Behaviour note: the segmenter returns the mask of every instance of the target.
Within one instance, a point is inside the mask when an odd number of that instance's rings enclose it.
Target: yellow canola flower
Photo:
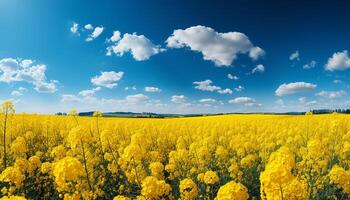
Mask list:
[[[171,189],[170,185],[161,180],[162,181],[157,180],[157,178],[152,176],[147,176],[142,182],[142,188],[141,192],[142,196],[146,198],[147,199],[159,199],[169,197],[171,194]]]
[[[15,167],[7,167],[0,175],[0,181],[15,184],[16,187],[19,188],[24,180],[25,178],[25,177],[19,169]]]
[[[132,200],[128,197],[122,196],[123,195],[119,195],[115,197],[114,196],[113,200]]]
[[[218,182],[219,180],[219,178],[216,172],[209,170],[211,171],[207,171],[204,175],[203,178],[203,182],[208,185],[212,185]]]
[[[196,198],[198,194],[198,190],[197,186],[193,180],[188,178],[185,179],[180,182],[179,188],[180,190],[181,199],[186,200],[191,200],[196,199]]]
[[[26,198],[22,196],[3,196],[5,197],[1,197],[0,200],[26,200]]]
[[[220,187],[220,188],[217,194],[216,200],[247,200],[249,197],[248,191],[246,187],[243,185],[242,184],[231,181]]]
[[[338,187],[342,189],[343,189],[346,194],[350,194],[350,171],[348,171],[341,167],[337,165],[335,165],[331,170],[328,175],[330,179],[331,183],[335,184]]]
[[[68,182],[77,182],[84,174],[84,170],[83,166],[79,160],[75,158],[71,157],[66,157],[53,164],[53,174],[55,178],[55,181],[58,187],[59,192],[60,191],[65,191],[68,187]]]

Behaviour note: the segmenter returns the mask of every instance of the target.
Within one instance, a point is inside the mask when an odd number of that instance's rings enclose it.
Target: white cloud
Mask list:
[[[255,47],[251,48],[249,52],[249,56],[254,60],[256,60],[261,57],[265,55],[265,51],[259,47]]]
[[[79,30],[79,24],[75,22],[74,21],[71,27],[70,26],[70,31],[74,34],[79,35],[78,28]]]
[[[17,97],[22,96],[24,92],[25,92],[29,91],[27,89],[23,87],[19,87],[18,89],[11,92],[11,95]]]
[[[119,31],[114,31],[113,34],[110,39],[111,42],[116,42],[120,40],[121,38],[121,32]]]
[[[143,89],[147,92],[161,92],[161,89],[160,89],[156,87],[146,87]]]
[[[246,97],[237,97],[237,98],[230,100],[229,99],[229,103],[234,104],[239,104],[247,106],[261,106],[261,104],[258,104],[254,98]]]
[[[239,85],[234,89],[238,92],[239,92],[245,89],[244,88],[244,87],[240,85]]]
[[[218,86],[212,85],[213,82],[212,81],[208,79],[209,80],[200,81],[196,81],[192,83],[196,85],[195,88],[196,89],[203,91],[208,91],[212,92],[216,91],[221,94],[232,94],[233,92],[232,90],[228,88],[224,89]]]
[[[312,60],[311,62],[304,65],[303,64],[303,69],[310,69],[315,67],[317,63],[315,62],[317,61]]]
[[[300,58],[299,55],[299,51],[296,51],[290,55],[289,58],[291,60],[298,60],[299,62]]]
[[[228,74],[227,77],[232,80],[238,80],[239,78],[240,77],[230,74]]]
[[[146,95],[142,94],[137,94],[133,95],[128,95],[125,99],[126,103],[129,103],[134,104],[146,101],[149,99]]]
[[[130,52],[135,60],[140,61],[147,60],[152,56],[166,50],[157,45],[153,44],[150,40],[143,35],[138,35],[135,33],[131,34],[128,33],[124,34],[120,40],[120,34],[119,37],[114,34],[110,40],[116,40],[114,45],[107,47],[107,55],[111,55],[113,51],[116,55],[121,56],[123,57],[124,53]],[[114,33],[119,34],[116,31]],[[114,35],[115,37],[114,39],[113,37]]]
[[[112,71],[108,72],[101,72],[101,74],[100,76],[96,76],[92,78],[91,79],[91,83],[92,83],[97,86],[101,86],[109,88],[113,88],[117,86],[118,84],[117,82],[123,77],[124,73],[125,72],[117,72]]]
[[[333,83],[338,84],[343,83],[343,81],[341,80],[333,80]]]
[[[11,92],[11,95],[17,97],[22,96],[22,93],[16,90],[15,90]]]
[[[87,43],[88,42],[92,41],[101,35],[104,29],[105,28],[101,26],[97,26],[99,27],[96,27],[92,33],[86,38]]]
[[[171,97],[171,101],[175,103],[183,104],[187,102],[187,97],[183,95],[174,95]]]
[[[94,28],[91,24],[87,24],[83,27],[87,30],[93,30]]]
[[[202,103],[217,103],[218,101],[214,99],[210,98],[206,98],[204,99],[200,99],[199,102]]]
[[[283,96],[297,93],[310,91],[316,88],[317,86],[317,85],[309,83],[303,82],[293,82],[295,83],[291,83],[287,84],[285,83],[279,86],[275,92],[275,95],[278,96]]]
[[[348,51],[346,50],[342,51],[344,52],[335,52],[331,58],[329,58],[327,64],[325,65],[325,69],[329,71],[344,70],[350,68],[350,59],[348,55]]]
[[[218,90],[218,93],[223,94],[232,94],[233,92],[231,89],[227,88],[226,89]]]
[[[341,97],[345,95],[346,95],[346,92],[344,90],[341,90],[337,91],[322,91],[316,94],[316,96],[319,96],[327,98],[332,98],[330,99],[337,98]]]
[[[265,67],[261,64],[260,64],[256,66],[252,71],[253,74],[259,72],[259,73],[263,73],[265,71]]]
[[[23,81],[33,84],[36,91],[46,93],[52,93],[57,91],[56,85],[59,81],[53,80],[48,81],[45,74],[47,69],[46,65],[41,64],[33,65],[35,61],[29,60],[24,60],[9,58],[5,58],[0,60],[0,82],[5,82],[7,83]]]
[[[84,96],[82,97],[93,96],[96,92],[101,90],[101,87],[97,87],[89,90],[83,90],[79,92],[79,95]]]
[[[212,85],[213,82],[212,81],[208,79],[209,80],[200,81],[196,81],[192,83],[196,85],[195,88],[199,90],[206,91],[214,91],[222,89],[220,88],[222,87]]]
[[[174,30],[173,34],[166,40],[167,46],[170,48],[180,48],[189,47],[193,51],[202,53],[204,61],[205,60],[213,61],[217,66],[230,66],[235,59],[236,59],[238,54],[244,54],[249,53],[253,60],[263,55],[263,50],[254,46],[246,35],[242,33],[238,32],[234,32],[220,33],[209,27],[201,26],[193,26],[186,29],[182,29]]]
[[[62,94],[61,102],[65,103],[72,102],[83,102],[81,101],[83,100],[78,97],[74,95],[70,94],[64,94],[63,96]]]

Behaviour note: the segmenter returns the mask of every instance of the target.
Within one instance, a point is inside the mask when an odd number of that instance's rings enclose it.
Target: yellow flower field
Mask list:
[[[341,114],[289,116],[285,115],[226,115],[202,117],[157,119],[113,118],[103,118],[99,112],[92,117],[78,117],[74,111],[68,116],[15,114],[11,102],[2,106],[1,123],[1,137],[0,148],[1,164],[0,185],[2,199],[137,199],[141,200],[172,199],[190,200],[195,199],[239,200],[252,199],[282,200],[321,199],[350,199],[350,116]]]

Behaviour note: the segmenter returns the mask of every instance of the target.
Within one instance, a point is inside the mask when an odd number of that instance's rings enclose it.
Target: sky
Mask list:
[[[349,48],[350,50],[349,1],[260,1],[256,0],[218,1],[153,0],[145,1],[132,0],[126,1],[103,0],[99,1],[79,0],[72,1],[66,0],[57,1],[35,0],[22,1],[18,0],[0,0],[0,101],[13,100],[17,112],[42,113],[66,112],[71,109],[76,109],[80,112],[97,110],[105,112],[121,111],[167,113],[275,112],[306,111],[311,109],[336,108],[348,108],[350,103],[349,94],[350,82],[349,75],[350,67]]]

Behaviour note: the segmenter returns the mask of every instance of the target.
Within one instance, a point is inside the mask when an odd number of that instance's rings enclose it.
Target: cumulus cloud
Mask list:
[[[214,106],[221,105],[224,103],[221,101],[219,101],[215,99],[209,98],[203,98],[205,99],[201,99],[200,98],[199,103],[202,103],[200,104],[206,107],[209,107]]]
[[[82,97],[93,96],[96,92],[101,90],[101,87],[97,87],[89,90],[83,90],[79,92],[79,95],[84,96]]]
[[[254,60],[256,60],[265,55],[265,51],[259,47],[254,47],[252,48],[251,48],[249,52],[249,56]]]
[[[322,97],[334,99],[335,98],[344,97],[342,96],[346,95],[346,92],[344,90],[334,91],[324,91],[324,90],[316,94],[316,96],[320,96]]]
[[[229,100],[229,103],[234,104],[239,104],[247,106],[261,106],[261,104],[258,104],[254,98],[248,97],[239,97]]]
[[[215,91],[221,94],[232,94],[233,92],[232,90],[228,88],[224,89],[218,86],[212,85],[213,82],[212,81],[208,79],[209,80],[200,81],[196,81],[192,83],[196,85],[195,88],[196,89],[203,91],[208,91],[213,92]]]
[[[113,34],[109,40],[112,42],[116,42],[121,39],[121,32],[119,31],[114,31]]]
[[[161,92],[161,89],[160,89],[156,87],[148,87],[150,86],[146,87],[143,89],[147,92]]]
[[[304,65],[303,64],[303,69],[310,69],[315,67],[317,63],[315,62],[317,61],[312,60],[311,62]]]
[[[204,99],[200,99],[199,102],[202,103],[217,103],[218,101],[214,99],[210,98],[206,98]]]
[[[87,30],[93,30],[94,28],[91,24],[87,24],[83,27]]]
[[[171,97],[171,101],[175,103],[182,104],[186,103],[187,101],[187,97],[183,95],[174,95]]]
[[[18,89],[11,92],[11,95],[17,97],[22,96],[24,92],[25,92],[29,91],[27,89],[23,87],[19,87]]]
[[[5,82],[7,83],[23,81],[33,84],[36,91],[46,93],[52,93],[57,91],[56,84],[59,82],[55,80],[47,80],[46,75],[46,69],[47,69],[46,65],[38,64],[34,65],[34,61],[30,60],[23,60],[11,58],[5,58],[0,60],[0,82]]]
[[[244,87],[240,85],[238,85],[235,89],[235,91],[239,92],[245,89],[244,88]]]
[[[105,28],[101,26],[97,26],[99,27],[96,27],[93,31],[86,39],[87,43],[88,42],[92,41],[101,35],[104,29]]]
[[[75,102],[82,102],[82,99],[81,99],[75,95],[71,94],[66,94],[62,95],[61,101],[62,103]]]
[[[196,89],[204,91],[216,91],[221,89],[221,87],[212,85],[213,82],[212,81],[208,79],[209,80],[200,81],[196,81],[192,83],[196,85],[195,88]]]
[[[146,101],[149,99],[148,96],[147,96],[143,94],[136,94],[134,95],[130,95],[126,96],[125,101],[127,103],[134,104]]]
[[[111,46],[107,47],[107,55],[109,56],[113,54],[111,53],[114,53],[118,56],[122,56],[126,53],[130,52],[135,60],[140,61],[147,60],[152,56],[164,51],[166,50],[162,48],[158,45],[153,44],[148,38],[143,35],[138,35],[135,33],[131,34],[127,33],[125,33],[121,39],[120,34],[120,32],[115,31],[111,39],[110,40],[115,43]]]
[[[228,74],[227,77],[232,80],[237,80],[240,78],[238,76],[230,74]]]
[[[166,43],[169,48],[180,48],[189,47],[193,51],[200,52],[203,56],[203,60],[208,60],[214,62],[218,66],[230,66],[237,57],[238,54],[244,54],[248,53],[251,58],[255,60],[264,54],[264,52],[260,47],[255,47],[246,35],[242,33],[238,32],[234,32],[220,33],[209,27],[201,26],[193,26],[186,29],[181,29],[175,30],[171,36],[167,38]]]
[[[283,96],[297,93],[310,91],[316,88],[317,86],[317,85],[309,83],[303,82],[293,82],[295,83],[291,83],[287,84],[285,83],[279,86],[275,92],[275,95],[278,96]]]
[[[325,65],[325,69],[329,71],[344,70],[350,68],[350,59],[347,50],[345,50],[341,52],[335,52],[328,60],[327,64]]]
[[[70,31],[74,34],[79,35],[79,31],[78,33],[79,28],[79,24],[75,22],[74,21],[71,27],[70,26]]]
[[[253,74],[256,73],[262,73],[266,70],[265,69],[264,65],[260,64],[258,65],[254,68],[253,68],[252,72]]]
[[[218,93],[223,94],[232,94],[233,92],[231,89],[227,88],[225,89],[218,90]]]
[[[117,86],[118,84],[117,82],[123,77],[124,73],[125,72],[117,72],[112,71],[108,72],[101,72],[101,75],[91,78],[91,83],[97,86],[101,86],[109,88],[113,88]]]
[[[299,61],[300,59],[299,55],[299,51],[296,51],[290,55],[289,58],[291,60],[295,60]]]

